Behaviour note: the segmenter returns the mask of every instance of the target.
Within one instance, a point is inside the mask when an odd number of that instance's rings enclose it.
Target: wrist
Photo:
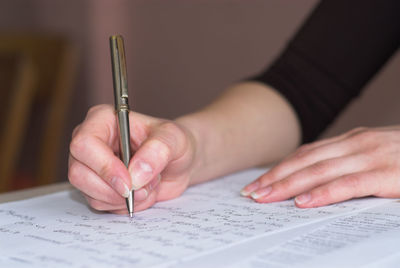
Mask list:
[[[193,161],[191,169],[189,181],[189,185],[196,184],[206,179],[202,171],[206,169],[204,160],[205,152],[206,144],[205,146],[204,123],[199,118],[198,114],[188,114],[173,120],[178,124],[184,128],[188,133],[189,139],[193,152]]]

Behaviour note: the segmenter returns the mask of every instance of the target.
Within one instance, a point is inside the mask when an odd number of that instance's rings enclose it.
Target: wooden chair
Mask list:
[[[13,179],[18,160],[25,151],[20,147],[28,138],[30,142],[39,142],[39,149],[30,158],[34,160],[36,169],[34,173],[32,185],[42,185],[55,181],[56,172],[58,164],[58,152],[65,123],[77,64],[77,53],[73,46],[63,38],[59,37],[38,35],[0,35],[0,126],[0,187],[0,192],[15,189],[18,183]],[[33,139],[27,135],[28,126],[35,116],[33,109],[35,105],[43,106],[46,115],[40,124],[41,135]]]

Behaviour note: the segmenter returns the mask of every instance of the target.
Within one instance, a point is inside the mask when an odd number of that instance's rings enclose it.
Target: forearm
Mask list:
[[[201,182],[243,169],[274,162],[278,160],[296,148],[300,141],[300,127],[295,113],[285,99],[274,90],[262,84],[249,82],[235,85],[227,90],[215,101],[201,111],[178,118],[176,121],[190,130],[194,137],[196,145],[196,153],[195,166],[192,176],[192,184]]]

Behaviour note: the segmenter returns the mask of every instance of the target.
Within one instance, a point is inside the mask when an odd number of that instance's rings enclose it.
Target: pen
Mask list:
[[[128,168],[131,154],[130,147],[130,139],[129,116],[128,91],[127,84],[127,76],[126,63],[123,39],[121,35],[114,35],[110,37],[110,43],[112,67],[114,91],[115,107],[118,125],[120,144],[120,156],[126,167]],[[126,203],[129,215],[132,219],[133,215],[133,202],[134,192],[132,189],[126,199]]]

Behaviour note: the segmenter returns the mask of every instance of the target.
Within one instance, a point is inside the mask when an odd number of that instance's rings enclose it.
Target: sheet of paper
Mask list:
[[[297,245],[292,238],[309,231],[310,237],[324,233],[311,233],[318,226],[329,226],[335,221],[386,204],[392,204],[392,200],[372,198],[354,200],[321,208],[307,209],[297,209],[291,200],[272,204],[258,204],[248,199],[239,196],[240,188],[266,171],[257,169],[239,173],[217,180],[190,188],[178,199],[160,203],[145,211],[136,213],[133,221],[127,217],[103,213],[97,213],[88,208],[84,200],[77,191],[67,191],[32,199],[0,205],[0,267],[117,267],[189,267],[189,264],[221,263],[217,266],[233,266],[244,260],[249,267],[271,251],[262,252],[267,244],[271,250],[277,252],[286,245]],[[320,241],[325,241],[323,236]]]
[[[260,251],[256,254],[248,255],[234,266],[243,268],[254,267],[305,267],[309,268],[316,267],[338,267],[386,267],[396,259],[397,261],[397,268],[400,258],[399,254],[400,247],[399,243],[400,235],[400,202],[391,202],[385,204],[345,216],[332,219],[319,223],[314,226],[295,233],[288,239],[271,247]],[[267,243],[268,239],[266,238],[258,240],[258,244]]]

